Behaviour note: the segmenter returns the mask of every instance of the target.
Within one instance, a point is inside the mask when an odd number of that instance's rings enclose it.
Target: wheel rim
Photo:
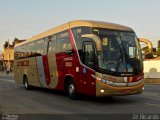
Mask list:
[[[25,88],[28,88],[28,84],[26,79],[24,84]]]
[[[72,84],[70,84],[69,87],[69,94],[72,95],[75,91],[74,85]]]

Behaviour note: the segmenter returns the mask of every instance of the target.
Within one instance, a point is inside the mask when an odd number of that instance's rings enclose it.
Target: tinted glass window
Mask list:
[[[31,57],[46,55],[47,51],[47,39],[41,39],[39,40],[25,44],[26,45],[19,46],[15,48],[15,59],[19,59]]]
[[[84,55],[85,57],[83,63],[87,66],[91,68],[94,68],[94,63],[95,51],[94,53],[95,50],[94,49],[93,42],[85,42],[84,45]]]
[[[20,47],[16,47],[15,50],[15,55],[14,53],[15,57],[14,55],[15,59],[19,59],[21,56]]]
[[[36,56],[40,56],[45,55],[45,46],[44,39],[40,39],[42,40],[39,40],[35,42],[36,46],[33,46],[33,51],[35,55]]]
[[[67,52],[68,50],[72,50],[72,45],[71,47],[70,39],[69,35],[67,31],[65,31],[60,33],[59,33],[42,39],[31,42],[21,46],[15,48],[15,57],[16,59],[20,59],[29,57],[33,57],[38,56],[47,55],[47,50],[48,52],[48,54],[52,54],[56,52],[57,53]],[[57,46],[56,44],[57,42]],[[48,50],[47,49],[48,47]]]
[[[47,42],[46,41],[48,40],[44,39],[40,39],[40,40],[35,41],[28,44],[29,50],[27,54],[30,55],[27,57],[32,57],[46,55],[47,46]]]
[[[28,44],[29,48],[30,48],[29,51],[29,56],[27,57],[34,57],[35,53],[35,48],[34,50],[35,43],[32,42]]]
[[[91,34],[92,33],[92,29],[88,27],[76,27],[78,28],[73,28],[72,30],[76,44],[78,51],[81,61],[83,61],[84,55],[82,45],[84,41],[87,41],[80,36],[86,34]]]
[[[56,35],[52,35],[49,39],[48,50],[48,54],[54,54],[55,53],[56,41]]]
[[[67,31],[63,32],[57,34],[57,37],[56,42],[57,40],[56,47],[56,53],[63,53],[69,51],[67,50],[72,50],[72,49],[70,41],[69,35]]]

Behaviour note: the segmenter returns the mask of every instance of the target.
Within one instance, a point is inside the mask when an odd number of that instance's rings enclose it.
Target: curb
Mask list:
[[[160,79],[150,78],[146,78],[145,81],[146,84],[160,84]]]

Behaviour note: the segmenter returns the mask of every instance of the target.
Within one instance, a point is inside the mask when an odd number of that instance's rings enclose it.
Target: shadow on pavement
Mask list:
[[[70,100],[74,102],[74,101],[77,102],[75,101],[94,102],[100,104],[125,104],[135,103],[138,102],[138,99],[136,102],[135,98],[134,100],[129,97],[132,95],[128,96],[117,96],[101,97],[92,97],[84,95],[79,95],[77,100],[71,100],[68,96],[64,91],[58,91],[44,88],[32,87],[32,89],[30,90],[28,90],[28,92],[31,91],[35,91],[46,94],[47,96],[47,94],[50,95],[54,95],[54,97],[56,97],[67,100],[67,101]],[[25,88],[21,87],[19,88],[25,90]]]

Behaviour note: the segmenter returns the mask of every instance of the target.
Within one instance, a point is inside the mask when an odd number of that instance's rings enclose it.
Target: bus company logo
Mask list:
[[[29,66],[29,60],[25,60],[27,61],[21,61],[17,62],[17,66]]]
[[[72,62],[66,62],[65,65],[67,67],[72,67]]]
[[[73,57],[67,57],[69,58],[64,58],[64,61],[72,61],[73,59]]]
[[[87,72],[86,68],[83,68],[83,74],[86,74]]]

